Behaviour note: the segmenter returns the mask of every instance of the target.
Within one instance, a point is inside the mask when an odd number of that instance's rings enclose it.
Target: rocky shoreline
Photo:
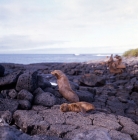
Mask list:
[[[124,58],[123,61],[126,65],[126,68],[122,74],[111,74],[106,65],[100,62],[72,63],[44,63],[24,65],[20,64],[2,63],[0,65],[0,140],[63,140],[61,139],[70,140],[116,140],[138,140],[138,58]],[[56,85],[56,78],[49,73],[54,70],[61,70],[66,74],[74,91],[78,94],[80,101],[84,101],[89,102],[95,105],[96,110],[89,113],[85,116],[79,113],[72,112],[62,113],[59,108],[62,103],[68,102],[60,94]]]

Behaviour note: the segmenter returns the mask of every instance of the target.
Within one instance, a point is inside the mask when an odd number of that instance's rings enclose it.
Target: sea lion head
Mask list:
[[[117,55],[115,55],[114,58],[119,59],[121,59],[121,56]]]
[[[111,62],[113,62],[113,55],[112,53],[108,61]]]
[[[55,70],[51,72],[51,74],[56,76],[58,80],[60,78],[65,74],[61,71],[61,70]]]
[[[113,61],[113,55],[112,53],[109,59],[108,59],[106,63],[107,63],[108,67],[112,62],[113,64],[114,59]]]
[[[63,103],[60,107],[60,109],[62,112],[66,112],[69,111],[68,106],[68,104],[67,103]]]
[[[115,58],[119,57],[120,56],[116,54],[114,57]]]

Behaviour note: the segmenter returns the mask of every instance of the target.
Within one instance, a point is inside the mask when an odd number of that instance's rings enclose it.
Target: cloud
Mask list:
[[[0,1],[0,50],[4,52],[8,51],[12,52],[24,50],[24,52],[30,51],[34,52],[39,50],[43,51],[50,48],[59,48],[63,49],[67,48],[68,52],[70,52],[68,48],[79,48],[84,51],[85,53],[86,49],[81,48],[92,48],[97,47],[93,50],[99,51],[99,47],[110,46],[105,49],[100,49],[100,51],[107,51],[111,49],[109,47],[115,46],[116,50],[120,50],[120,46],[130,46],[126,48],[131,48],[134,44],[138,44],[137,38],[138,34],[138,1],[136,0],[119,0],[114,1],[108,0],[58,0],[59,1],[53,0],[49,1],[41,0],[43,1],[35,0],[26,0],[22,1],[16,0],[8,0],[4,1]],[[80,51],[79,49],[75,50]],[[5,48],[4,50],[3,45]]]
[[[62,54],[69,54],[82,53],[80,54],[91,53],[113,53],[111,52],[118,53],[122,53],[130,47],[129,45],[127,46],[119,46],[120,50],[119,48],[113,45],[111,46],[90,46],[86,44],[85,43],[85,47],[80,45],[77,46],[78,43],[77,42],[75,46],[71,45],[71,43],[72,42],[66,41],[52,40],[40,42],[32,40],[27,36],[19,36],[16,35],[12,36],[6,36],[2,38],[0,38],[0,54],[7,53],[12,54],[10,53],[29,54],[43,54],[48,53],[53,54],[57,53]],[[138,45],[138,44],[134,44],[131,48],[136,48]],[[69,43],[70,45],[66,45],[67,42],[67,44]],[[72,43],[75,44],[75,43],[76,42]]]
[[[0,38],[0,53],[7,53],[5,52],[14,53],[19,53],[17,52],[23,53],[27,53],[29,50],[29,52],[33,51],[31,52],[38,50],[43,50],[47,48],[48,45],[48,48],[52,48],[53,46],[54,45],[59,44],[57,45],[63,44],[66,42],[64,41],[60,41],[54,40],[42,42],[32,41],[34,40],[29,39],[29,37],[25,36],[6,36],[2,38]]]
[[[120,0],[112,1],[112,2],[109,0],[100,0],[95,1],[87,0],[82,0],[68,1],[60,0],[60,2],[62,2],[63,11],[66,11],[63,13],[59,15],[61,16],[58,16],[62,19],[69,20],[75,20],[81,22],[94,24],[97,23],[101,24],[101,22],[105,23],[118,22],[127,20],[136,19],[138,18],[137,11],[138,13],[138,1],[136,0],[131,0],[133,1],[126,0],[124,3],[124,0]]]

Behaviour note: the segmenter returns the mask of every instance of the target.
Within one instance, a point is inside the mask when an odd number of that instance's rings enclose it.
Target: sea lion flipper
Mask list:
[[[82,113],[86,113],[86,110],[81,107],[80,106],[80,110]]]

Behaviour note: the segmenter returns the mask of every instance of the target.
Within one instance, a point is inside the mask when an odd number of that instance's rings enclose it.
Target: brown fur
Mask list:
[[[64,73],[62,71],[58,70],[54,70],[54,71],[50,73],[54,75],[57,77],[57,82],[59,89],[60,94],[62,94],[62,96],[66,99],[71,102],[79,102],[79,98],[77,94],[72,90],[68,79]]]
[[[115,55],[114,58],[116,58],[118,63],[119,66],[122,62],[122,57],[118,55]]]
[[[115,58],[118,60],[116,61],[113,60],[113,55],[111,55],[107,63],[109,68],[109,70],[110,72],[115,74],[122,73],[124,68],[126,68],[126,67],[123,63],[122,65],[122,60],[121,56],[116,55]]]
[[[122,57],[118,55],[117,55],[113,58],[116,58],[118,60],[116,61],[115,62],[117,66],[117,68],[122,68],[123,69],[127,67],[122,63]]]
[[[75,112],[79,112],[86,113],[87,112],[95,109],[94,105],[87,102],[75,102],[77,103],[72,103],[70,104],[64,103],[60,106],[60,110],[63,112],[71,112],[69,111]]]
[[[115,68],[111,65],[109,65],[109,70],[110,72],[116,74],[124,72],[123,71],[122,69],[113,69]]]

